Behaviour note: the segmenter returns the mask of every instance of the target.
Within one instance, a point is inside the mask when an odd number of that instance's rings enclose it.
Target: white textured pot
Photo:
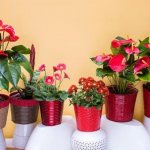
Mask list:
[[[149,118],[145,116],[144,117],[144,125],[150,136],[150,118]]]
[[[6,150],[6,144],[5,139],[3,134],[3,130],[1,128],[0,130],[0,150]]]
[[[32,132],[33,131],[35,127],[35,123],[31,123],[33,124],[24,124],[26,125],[20,124],[16,124],[16,128],[15,129],[12,143],[15,148],[21,149],[25,149],[25,147],[28,141],[30,136],[31,136]]]
[[[150,138],[146,130],[143,125],[143,124],[136,120],[133,120],[129,122],[119,123],[121,122],[115,122],[108,120],[104,115],[102,118],[101,127],[107,134],[107,150],[150,150]]]
[[[73,135],[72,138],[72,149],[75,150],[106,150],[106,135],[104,131],[103,130],[99,130],[94,132],[83,132],[76,130]]]
[[[75,129],[75,125],[74,120],[71,116],[64,116],[62,122],[60,125],[52,126],[45,126],[41,124],[38,124],[32,134],[25,149],[26,150],[49,150],[47,149],[56,150],[71,150],[71,137]]]

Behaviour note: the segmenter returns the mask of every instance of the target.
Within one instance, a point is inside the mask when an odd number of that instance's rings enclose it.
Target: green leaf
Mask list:
[[[141,81],[145,81],[150,82],[150,72],[148,70],[144,70],[143,73],[144,74],[137,74],[137,75]]]
[[[68,93],[64,91],[60,93],[59,94],[59,95],[62,100],[66,100],[68,97]]]
[[[144,41],[139,40],[140,42],[140,46],[146,44],[150,43],[149,42],[149,37],[148,37],[143,40]]]
[[[22,54],[30,54],[30,49],[25,47],[26,46],[20,45],[12,47],[12,50],[16,52],[18,52]]]
[[[1,73],[0,75],[0,88],[3,89],[4,89],[8,91],[9,89],[9,83]]]
[[[110,68],[106,67],[108,68],[101,69],[103,68],[97,68],[96,71],[96,75],[99,77],[105,78],[103,77],[107,76],[111,76],[113,72]]]
[[[117,36],[116,39],[119,40],[126,40],[122,37],[120,36]]]

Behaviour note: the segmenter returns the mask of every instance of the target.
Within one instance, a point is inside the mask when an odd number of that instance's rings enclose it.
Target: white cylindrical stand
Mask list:
[[[5,139],[3,134],[3,130],[1,128],[0,130],[0,150],[6,150],[6,144]]]
[[[76,130],[73,135],[72,138],[72,149],[75,150],[106,150],[106,135],[104,131],[103,130],[99,130],[94,132],[83,132]]]
[[[26,125],[20,124],[16,124],[16,128],[15,129],[13,138],[12,143],[15,148],[21,149],[25,149],[25,147],[28,141],[31,134],[35,127],[35,123],[31,123],[33,124],[24,124]]]
[[[32,134],[25,149],[26,150],[49,150],[47,149],[56,150],[71,150],[71,137],[75,129],[75,125],[74,120],[71,116],[66,116],[62,118],[64,119],[60,125],[52,126],[45,126],[41,124],[38,124]]]
[[[145,116],[144,117],[144,125],[150,136],[150,118],[149,118]]]
[[[149,150],[150,148],[150,138],[147,132],[142,123],[138,122],[140,121],[133,120],[129,122],[119,123],[120,122],[115,122],[108,120],[104,115],[102,118],[102,123],[101,128],[106,132],[107,136],[107,150]]]

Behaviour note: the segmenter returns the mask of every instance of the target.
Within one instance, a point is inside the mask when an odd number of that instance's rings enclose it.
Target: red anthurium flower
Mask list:
[[[54,76],[56,80],[61,80],[62,77],[61,76],[59,73],[55,73]]]
[[[125,45],[134,43],[135,42],[131,39],[126,39],[128,40],[119,40],[119,42],[121,45]]]
[[[46,66],[44,65],[46,64],[42,64],[39,68],[38,70],[40,71],[44,71]]]
[[[58,71],[58,68],[55,66],[53,66],[53,70],[54,72]]]
[[[8,57],[8,53],[7,55],[3,50],[0,50],[0,56],[4,57]]]
[[[120,54],[113,56],[109,62],[109,66],[113,71],[120,72],[124,70],[126,65],[126,63],[125,65],[126,61],[124,55]]]
[[[146,56],[142,58],[137,61],[134,67],[134,73],[138,73],[139,72],[143,69],[149,67],[150,67],[150,58],[147,56]]]
[[[64,73],[64,78],[70,79],[69,75],[65,72]]]
[[[57,65],[57,69],[61,71],[66,70],[66,65],[62,63],[61,63]]]
[[[146,44],[144,45],[145,47],[146,48],[150,49],[150,44]]]
[[[121,45],[121,43],[117,40],[113,40],[111,44],[113,48],[119,48]]]
[[[113,55],[99,55],[95,57],[95,61],[98,62],[105,62],[110,60],[112,56]]]
[[[48,85],[53,85],[54,84],[54,80],[53,76],[47,76],[45,79],[45,83]]]
[[[3,25],[0,27],[0,31],[4,31],[8,33],[9,33],[10,36],[14,36],[15,35],[15,31],[13,27],[9,25]]]
[[[128,47],[124,48],[126,53],[129,54],[133,54],[133,53],[137,54],[141,51],[136,47],[135,46],[131,47]]]
[[[4,25],[3,24],[3,21],[1,19],[0,21],[0,26]]]
[[[5,37],[5,40],[4,38],[3,42],[7,42],[7,41],[11,42],[15,42],[20,38],[18,36],[14,35],[13,36],[9,36]]]

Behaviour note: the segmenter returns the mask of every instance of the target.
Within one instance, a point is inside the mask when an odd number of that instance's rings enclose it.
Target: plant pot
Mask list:
[[[32,99],[28,100],[22,99],[17,97],[17,99],[14,95],[17,93],[12,93],[10,96],[11,111],[12,121],[17,124],[29,124],[33,123],[37,121],[38,112],[39,108],[39,104],[36,100]]]
[[[134,88],[127,94],[118,94],[112,93],[112,88],[110,87],[109,89],[110,93],[107,98],[106,101],[106,116],[109,120],[117,122],[127,122],[132,120],[133,118],[135,104],[138,91],[138,90]]]
[[[8,111],[9,107],[9,103],[8,96],[3,94],[0,94],[0,96],[4,98],[5,100],[4,101],[0,101],[0,129],[4,128],[6,124]]]
[[[62,101],[58,100],[55,100],[51,101],[41,101],[40,103],[40,107],[42,122],[43,125],[48,126],[53,126],[61,124],[63,111],[63,105],[64,103]]]
[[[147,86],[143,85],[143,90],[144,104],[144,114],[146,117],[150,118],[150,91],[145,87]]]
[[[100,129],[100,121],[102,112],[102,108],[97,109],[96,107],[90,107],[88,108],[83,106],[79,106],[75,104],[74,107],[76,117],[76,121],[78,130],[86,132],[91,132],[96,131]]]

